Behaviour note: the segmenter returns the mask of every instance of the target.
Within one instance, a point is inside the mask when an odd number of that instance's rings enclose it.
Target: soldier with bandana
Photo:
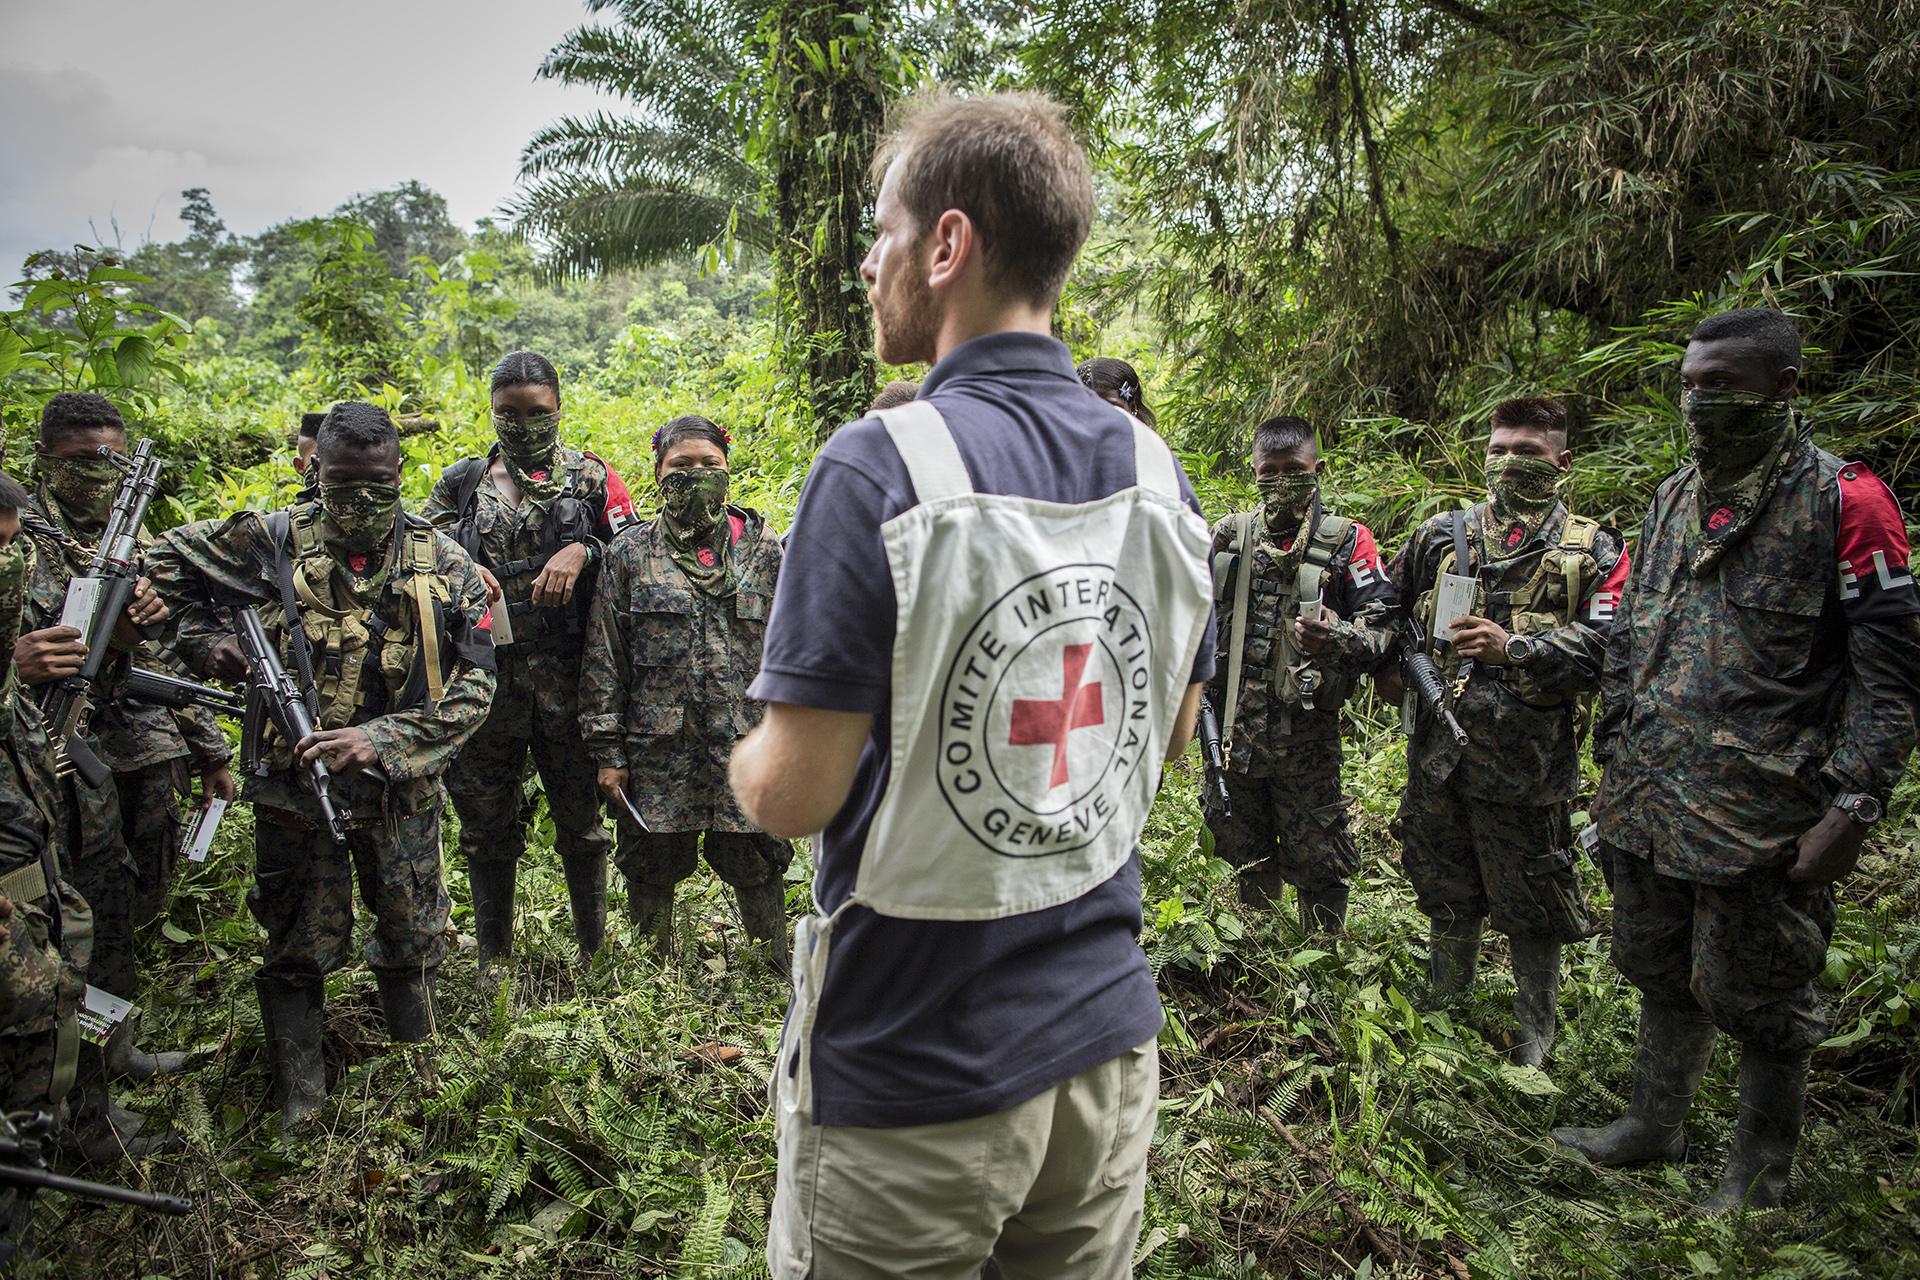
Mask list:
[[[116,654],[90,692],[89,744],[114,775],[97,791],[73,776],[64,780],[80,817],[80,839],[73,853],[71,876],[94,912],[94,946],[88,982],[129,1002],[138,998],[135,932],[160,914],[170,890],[180,852],[181,798],[189,794],[191,772],[201,775],[204,795],[231,799],[235,792],[226,740],[209,711],[184,712],[133,702],[118,691],[133,664],[168,670],[158,650],[123,623],[112,644]],[[43,411],[35,460],[42,481],[29,506],[35,552],[26,587],[25,627],[31,628],[13,648],[21,683],[37,689],[78,671],[86,651],[76,628],[60,626],[69,578],[87,573],[122,474],[98,449],[125,454],[128,434],[117,410],[104,397],[88,392],[52,396]],[[82,1084],[73,1139],[90,1159],[111,1160],[123,1147],[139,1155],[147,1139],[135,1139],[140,1120],[110,1103],[107,1081],[114,1074],[142,1079],[183,1066],[181,1053],[147,1054],[133,1047],[134,1021],[129,1018],[104,1052],[88,1045],[82,1055]],[[163,619],[166,611],[150,588],[142,587],[127,610],[127,620],[142,625]]]
[[[1505,401],[1493,409],[1486,464],[1487,502],[1426,520],[1387,569],[1407,624],[1401,639],[1432,650],[1446,682],[1452,711],[1470,740],[1463,746],[1424,705],[1410,719],[1407,789],[1399,812],[1404,868],[1417,893],[1417,908],[1431,920],[1430,971],[1436,999],[1466,991],[1476,973],[1483,930],[1488,924],[1510,938],[1517,994],[1513,1005],[1521,1030],[1513,1055],[1521,1065],[1539,1066],[1554,1039],[1561,947],[1591,931],[1570,828],[1570,802],[1577,796],[1585,702],[1599,686],[1600,665],[1629,562],[1617,533],[1570,512],[1560,496],[1572,463],[1566,412],[1557,401],[1531,398]],[[1472,578],[1477,602],[1473,611],[1435,626],[1442,573]]]
[[[481,972],[511,952],[516,870],[524,849],[521,781],[529,754],[541,778],[569,891],[576,941],[583,960],[601,949],[605,935],[608,854],[613,842],[602,821],[590,760],[580,733],[578,700],[587,621],[606,544],[633,519],[631,501],[617,473],[591,453],[565,447],[559,437],[561,406],[558,375],[545,357],[515,351],[500,359],[490,382],[497,445],[486,457],[461,460],[445,469],[421,514],[461,544],[503,594],[496,597],[494,634],[499,679],[489,716],[455,760],[446,781],[460,820],[460,846],[469,874]]]
[[[1905,517],[1889,489],[1860,462],[1844,462],[1812,444],[1809,423],[1791,407],[1801,363],[1801,334],[1784,313],[1752,307],[1707,318],[1694,329],[1681,365],[1682,411],[1692,460],[1656,490],[1605,662],[1605,715],[1596,732],[1594,756],[1606,769],[1595,811],[1614,890],[1613,959],[1643,994],[1631,1105],[1605,1128],[1555,1130],[1553,1137],[1599,1165],[1683,1159],[1686,1115],[1710,1061],[1718,1028],[1740,1044],[1738,1126],[1708,1213],[1780,1204],[1802,1127],[1810,1056],[1830,1029],[1816,989],[1837,914],[1832,884],[1849,874],[1913,752],[1920,721],[1920,602],[1910,566]]]
[[[1219,718],[1227,759],[1228,813],[1210,810],[1205,817],[1219,856],[1238,867],[1243,901],[1278,903],[1286,883],[1296,885],[1303,928],[1337,931],[1344,925],[1351,877],[1359,868],[1360,854],[1348,829],[1348,798],[1341,793],[1340,707],[1361,678],[1386,664],[1392,636],[1351,621],[1365,606],[1390,607],[1393,597],[1370,529],[1321,509],[1321,479],[1326,469],[1313,427],[1298,417],[1271,417],[1256,430],[1251,462],[1262,501],[1258,509],[1222,520],[1213,529],[1212,554],[1220,662],[1207,694]]]
[[[658,431],[653,441],[662,512],[654,521],[632,528],[615,540],[595,599],[580,704],[580,721],[602,793],[620,821],[618,865],[628,884],[628,916],[638,929],[669,937],[674,886],[696,870],[703,834],[706,862],[733,888],[747,936],[768,942],[777,965],[788,953],[783,874],[792,857],[791,844],[757,829],[740,811],[726,776],[733,745],[759,722],[761,708],[745,692],[759,670],[763,634],[781,560],[780,540],[755,510],[729,506],[728,436],[704,417],[677,418]]]
[[[245,666],[231,629],[231,606],[254,605],[286,668],[317,690],[319,731],[296,744],[265,735],[261,773],[247,777],[243,797],[255,807],[256,876],[247,904],[269,935],[256,983],[275,1068],[275,1103],[288,1124],[321,1107],[326,1092],[320,1042],[325,977],[350,960],[355,881],[376,922],[365,952],[394,1041],[423,1041],[433,1032],[435,975],[453,940],[440,845],[441,776],[486,715],[495,684],[485,585],[458,544],[401,510],[399,434],[384,409],[348,400],[332,407],[319,432],[316,499],[269,515],[251,511],[168,531],[149,555],[155,586],[179,613],[181,653],[195,669],[227,681],[245,678]],[[333,775],[332,800],[348,811],[344,850],[333,843],[298,764],[322,760]]]

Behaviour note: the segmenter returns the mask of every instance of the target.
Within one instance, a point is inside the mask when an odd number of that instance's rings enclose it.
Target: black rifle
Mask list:
[[[7,1117],[0,1121],[0,1183],[25,1189],[28,1195],[39,1190],[58,1191],[85,1198],[128,1204],[152,1212],[175,1216],[187,1216],[195,1207],[190,1199],[148,1192],[72,1178],[50,1172],[46,1153],[55,1127],[52,1115],[41,1112]]]
[[[100,584],[87,635],[88,651],[80,672],[50,685],[42,703],[60,773],[78,772],[90,787],[99,788],[112,774],[83,741],[92,704],[90,692],[104,662],[109,658],[112,634],[133,593],[138,578],[137,540],[148,507],[156,492],[162,463],[153,456],[153,441],[142,440],[130,460],[103,446],[97,451],[125,472],[87,576]]]
[[[1402,655],[1403,676],[1409,688],[1413,689],[1427,706],[1443,719],[1457,744],[1464,747],[1470,744],[1469,736],[1459,723],[1448,705],[1444,684],[1432,657],[1420,648],[1417,628],[1410,623],[1406,629]]]
[[[268,721],[296,752],[298,743],[315,732],[314,713],[296,679],[287,672],[254,607],[244,605],[233,608],[234,633],[248,670],[248,693],[243,723],[242,756],[244,770],[259,777],[267,773],[262,754],[262,737]],[[316,799],[334,843],[343,843],[350,812],[336,807],[330,799],[331,774],[322,760],[317,758],[303,769],[303,778]]]
[[[131,700],[181,709],[202,706],[237,719],[245,719],[246,697],[212,686],[200,684],[135,666],[120,687]]]
[[[1199,700],[1199,730],[1205,778],[1203,809],[1222,818],[1231,818],[1230,797],[1225,780],[1226,764],[1219,721],[1209,697],[1203,693]]]

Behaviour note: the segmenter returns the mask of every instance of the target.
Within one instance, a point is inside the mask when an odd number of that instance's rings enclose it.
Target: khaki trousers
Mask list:
[[[778,1145],[778,1179],[767,1251],[774,1280],[877,1280],[894,1277],[929,1280],[1077,1278],[1081,1280],[1125,1280],[1142,1219],[1147,1157],[1156,1119],[1159,1072],[1156,1043],[1150,1041],[999,1114],[951,1123],[888,1129],[813,1126],[803,1115],[787,1117]]]

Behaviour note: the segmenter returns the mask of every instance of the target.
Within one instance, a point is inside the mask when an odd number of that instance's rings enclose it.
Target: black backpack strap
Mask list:
[[[1462,509],[1456,508],[1451,514],[1451,533],[1455,554],[1455,573],[1464,575],[1473,574],[1467,531],[1466,512]]]
[[[477,533],[473,528],[474,510],[478,489],[488,476],[493,455],[465,458],[443,470],[442,479],[451,483],[454,494],[453,508],[457,514],[450,533],[477,563],[485,563]]]

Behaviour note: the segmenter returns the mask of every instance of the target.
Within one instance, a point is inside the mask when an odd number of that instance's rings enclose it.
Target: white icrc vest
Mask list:
[[[918,400],[879,414],[915,486],[916,505],[881,526],[898,608],[891,677],[890,778],[868,832],[849,904],[899,918],[986,921],[1070,902],[1111,878],[1128,859],[1148,818],[1168,743],[1210,613],[1209,528],[1182,500],[1177,464],[1163,439],[1127,415],[1135,440],[1136,484],[1092,503],[1070,504],[975,492],[954,439],[934,405]],[[781,1115],[811,1111],[810,1041],[835,918],[818,911],[797,926],[794,953],[795,998],[776,1082]]]

